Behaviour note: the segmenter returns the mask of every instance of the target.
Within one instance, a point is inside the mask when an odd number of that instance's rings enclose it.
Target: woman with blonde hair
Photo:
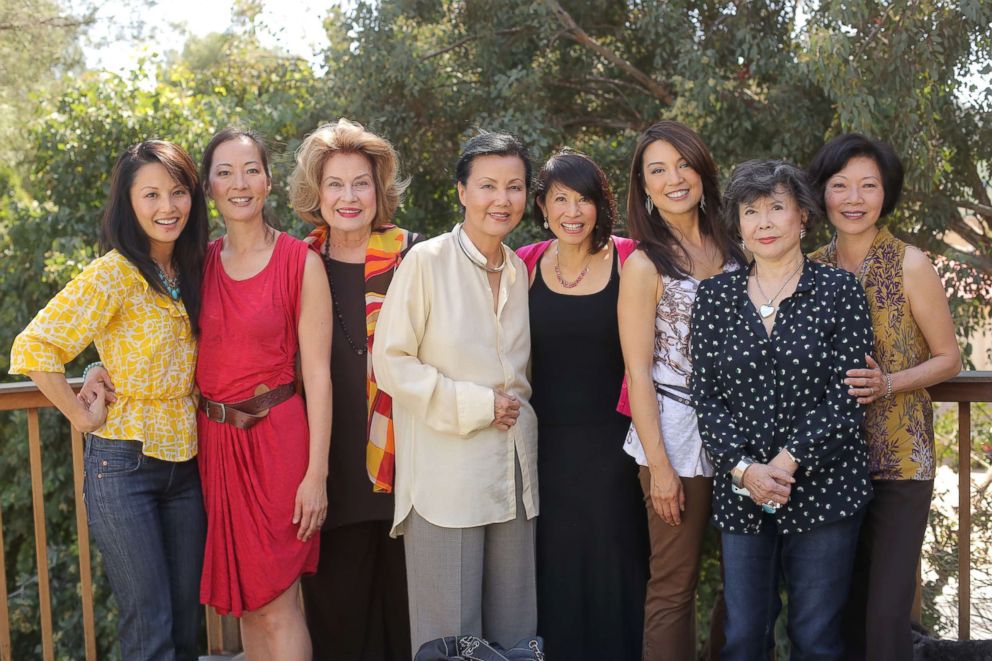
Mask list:
[[[404,541],[388,537],[395,503],[392,495],[394,444],[391,398],[378,389],[370,358],[378,312],[395,270],[410,247],[423,237],[391,224],[408,182],[398,177],[398,157],[388,141],[345,118],[319,127],[304,140],[296,153],[296,167],[290,179],[290,201],[298,215],[317,227],[307,239],[320,252],[331,287],[335,318],[330,367],[333,384],[334,417],[327,486],[329,514],[322,529],[319,571],[303,580],[303,596],[316,659],[387,660],[410,659]]]

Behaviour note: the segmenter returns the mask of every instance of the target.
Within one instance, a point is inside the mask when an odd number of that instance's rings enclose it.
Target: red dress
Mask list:
[[[292,523],[297,489],[307,470],[309,455],[309,435],[304,402],[298,394],[272,408],[266,417],[247,430],[209,420],[202,411],[198,413],[199,466],[208,525],[200,598],[220,612],[238,615],[265,605],[286,590],[301,574],[316,572],[319,552],[319,534],[304,543],[297,539],[298,526]],[[225,273],[220,255],[223,239],[214,240],[208,248],[204,276],[196,382],[203,396],[214,401],[233,402],[252,397],[259,383],[272,388],[294,381],[302,282],[308,245],[284,233],[279,235],[269,262],[259,274],[237,282]]]

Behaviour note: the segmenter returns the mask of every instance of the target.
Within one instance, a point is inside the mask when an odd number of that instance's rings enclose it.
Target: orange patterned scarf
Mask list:
[[[375,492],[392,493],[395,464],[395,441],[391,397],[377,388],[371,357],[375,327],[382,304],[395,270],[412,245],[424,239],[422,235],[411,232],[392,225],[384,225],[373,230],[367,245],[365,267],[365,290],[367,337],[367,399],[368,405],[366,467]],[[313,244],[320,251],[327,234],[327,227],[323,226],[309,234],[314,239]]]

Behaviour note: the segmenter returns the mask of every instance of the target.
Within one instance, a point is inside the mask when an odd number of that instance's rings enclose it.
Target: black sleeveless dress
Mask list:
[[[619,288],[618,258],[614,248],[612,276],[605,288],[595,294],[574,296],[556,293],[547,288],[539,268],[530,291],[533,403],[539,421],[538,462],[541,511],[537,524],[538,634],[544,636],[549,659],[639,661],[641,654],[645,589],[648,573],[649,544],[636,463],[622,451],[630,420],[615,411],[624,371],[616,314]]]

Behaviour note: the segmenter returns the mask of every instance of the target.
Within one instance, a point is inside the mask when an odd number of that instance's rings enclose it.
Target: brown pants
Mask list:
[[[911,613],[916,587],[917,569],[932,497],[933,480],[873,480],[874,497],[868,504],[862,527],[852,580],[851,592],[845,614],[845,630],[848,636],[844,658],[849,660],[898,661],[912,658]]]
[[[650,541],[650,575],[646,593],[643,661],[691,661],[697,658],[695,599],[699,575],[701,547],[711,511],[713,479],[704,477],[681,478],[685,499],[685,508],[680,526],[671,526],[664,522],[654,510],[650,497],[650,473],[648,468],[641,466],[639,476],[645,497]]]

